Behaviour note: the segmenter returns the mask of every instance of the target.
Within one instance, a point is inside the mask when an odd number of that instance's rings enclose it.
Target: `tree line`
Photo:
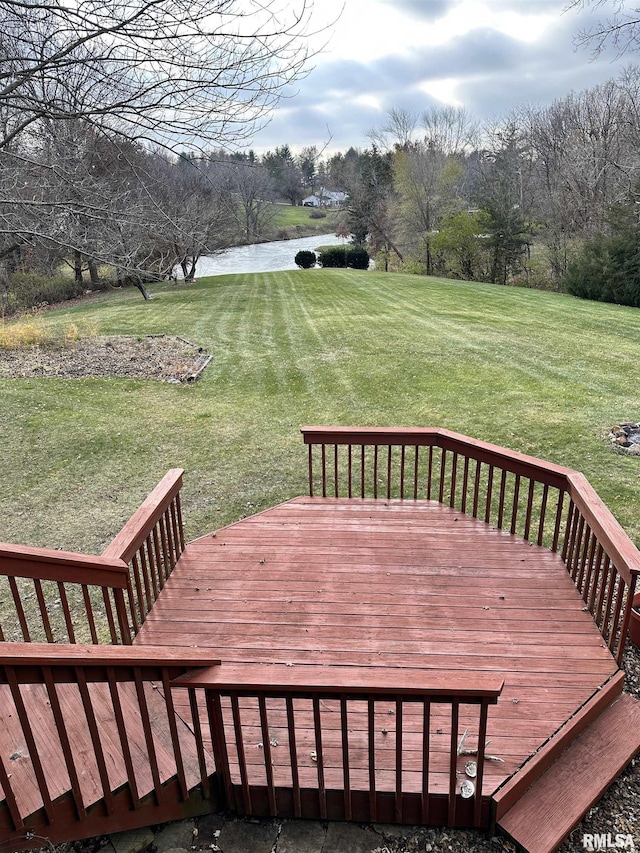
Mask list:
[[[384,125],[371,132],[371,147],[339,154],[329,160],[329,169],[349,192],[348,225],[356,243],[367,238],[378,268],[577,292],[582,259],[606,252],[610,238],[640,245],[640,68],[630,64],[618,78],[584,91],[570,94],[546,106],[522,106],[496,123],[481,125],[462,109],[439,106],[419,115],[392,109]],[[595,298],[617,299],[610,291]]]
[[[144,291],[144,280],[166,277],[177,263],[191,276],[199,254],[239,240],[254,240],[261,234],[267,201],[274,195],[267,165],[229,155],[229,147],[249,138],[274,109],[284,88],[303,73],[310,51],[311,0],[271,0],[267,3],[218,0],[81,0],[66,5],[51,0],[0,0],[0,257],[4,268],[0,282],[0,295],[7,294],[7,275],[54,270],[65,261],[73,266],[76,283],[86,274],[94,285],[101,265],[108,264],[117,281],[132,281]]]

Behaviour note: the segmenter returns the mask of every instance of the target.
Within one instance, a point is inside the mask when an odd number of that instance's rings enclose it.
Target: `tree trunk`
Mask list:
[[[98,269],[96,262],[93,258],[88,258],[88,265],[90,277],[91,284],[93,289],[95,290],[99,288],[100,284]]]
[[[80,251],[74,249],[74,275],[76,284],[83,285],[82,257]]]
[[[146,301],[150,300],[151,296],[147,290],[142,279],[137,276],[133,278],[133,283],[141,293]]]

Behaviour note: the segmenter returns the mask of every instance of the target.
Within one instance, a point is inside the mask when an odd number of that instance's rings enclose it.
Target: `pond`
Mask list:
[[[322,245],[335,245],[340,241],[333,233],[290,240],[270,242],[234,247],[212,256],[203,256],[197,261],[196,278],[226,274],[276,271],[281,270],[292,270],[297,268],[294,259],[299,250],[313,250]]]

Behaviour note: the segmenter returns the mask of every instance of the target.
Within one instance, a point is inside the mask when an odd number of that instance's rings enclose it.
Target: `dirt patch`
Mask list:
[[[0,378],[15,378],[54,377],[61,378],[106,377],[151,378],[167,382],[184,383],[195,381],[211,358],[202,348],[181,338],[162,335],[136,336],[121,335],[117,336],[103,336],[81,339],[66,347],[52,347],[30,346],[15,350],[0,349]]]

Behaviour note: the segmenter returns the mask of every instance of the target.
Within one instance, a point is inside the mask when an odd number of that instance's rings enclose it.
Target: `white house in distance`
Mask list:
[[[320,188],[317,193],[303,199],[302,205],[310,207],[324,207],[339,208],[344,204],[347,198],[347,193],[340,191],[332,191]]]

